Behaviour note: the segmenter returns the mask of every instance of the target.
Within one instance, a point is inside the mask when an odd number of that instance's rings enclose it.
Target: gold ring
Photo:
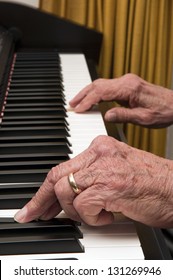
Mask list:
[[[75,181],[73,173],[70,173],[68,176],[68,181],[70,185],[71,186],[73,191],[77,194],[79,194],[81,191],[81,189],[79,189]]]

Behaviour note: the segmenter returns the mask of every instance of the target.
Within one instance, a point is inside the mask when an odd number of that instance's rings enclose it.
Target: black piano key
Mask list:
[[[28,53],[29,54],[20,55],[18,52],[17,55],[15,57],[15,63],[17,64],[22,63],[39,62],[47,64],[52,64],[56,63],[56,64],[60,65],[60,60],[59,56],[54,55],[54,56],[46,54],[42,55],[43,54],[36,54],[38,53],[32,54],[32,55]]]
[[[15,64],[17,64],[17,65],[22,63],[26,63],[35,62],[39,63],[39,62],[47,64],[53,64],[51,63],[55,64],[55,63],[60,67],[61,67],[60,60],[57,56],[43,56],[39,55],[29,56],[31,55],[25,56],[27,55],[19,57],[19,55],[17,55],[15,60]]]
[[[28,102],[33,103],[35,103],[40,102],[38,103],[44,102],[48,102],[48,105],[51,102],[53,102],[64,105],[65,101],[65,99],[62,94],[60,95],[54,95],[52,94],[48,96],[47,93],[45,96],[41,95],[37,95],[35,94],[31,95],[23,94],[23,96],[12,96],[8,95],[7,101],[6,99],[7,104],[24,103]]]
[[[55,161],[58,163],[60,163],[69,159],[69,154],[65,153],[45,153],[43,154],[32,155],[30,154],[21,154],[17,156],[15,155],[4,155],[6,156],[1,155],[0,166],[3,166],[3,164],[8,166],[8,162],[10,166],[11,164],[12,166],[13,162],[18,162],[20,166],[21,165],[23,164],[19,162],[27,162],[28,165],[32,165],[33,164],[29,162],[37,162],[41,164],[45,161],[51,161],[49,162]],[[20,142],[23,143],[23,141]],[[12,143],[14,142],[9,142]]]
[[[47,89],[52,88],[59,89],[63,89],[63,87],[61,83],[59,82],[34,82],[30,83],[11,83],[10,88],[11,89],[26,89],[24,88],[29,89],[34,89],[38,88],[41,89],[46,87]]]
[[[28,60],[28,62],[24,63],[26,62],[22,63],[24,62],[19,62],[15,64],[15,69],[20,69],[20,70],[24,68],[24,69],[28,69],[28,68],[32,69],[32,68],[34,69],[35,67],[39,68],[43,67],[44,68],[48,67],[49,68],[56,69],[60,69],[60,68],[57,63],[58,62],[52,62],[48,63],[50,62],[45,63],[43,60],[43,62],[41,61],[37,62],[33,61],[29,62]]]
[[[24,88],[11,89],[10,87],[8,95],[9,94],[14,94],[12,93],[16,94],[14,93],[19,94],[24,92],[27,93],[40,93],[55,92],[59,93],[63,92],[63,86],[59,87],[47,87],[45,86],[41,88],[37,87],[39,88],[28,88],[22,89]]]
[[[34,169],[42,168],[50,169],[55,166],[69,159],[67,157],[65,160],[65,156],[63,160],[57,159],[59,160],[52,160],[48,158],[47,160],[39,160],[39,158],[35,158],[31,161],[30,159],[26,158],[26,159],[22,161],[23,160],[18,160],[18,158],[14,160],[10,158],[10,159],[11,160],[7,161],[0,162],[0,167],[1,171],[9,169],[7,170],[15,170],[20,169],[25,170],[33,168]]]
[[[33,91],[21,91],[17,92],[11,91],[8,92],[8,99],[9,101],[12,97],[12,100],[18,98],[20,99],[25,98],[27,99],[32,98],[38,99],[41,98],[44,100],[51,98],[57,98],[57,100],[62,99],[62,101],[65,101],[66,99],[64,94],[62,90],[58,91],[54,92],[56,91],[37,91],[31,90]]]
[[[15,59],[15,62],[18,66],[18,64],[33,63],[33,62],[38,63],[51,64],[55,64],[55,63],[60,66],[60,59],[58,57],[54,56],[48,56],[44,55],[46,56],[36,55],[38,56],[34,55],[27,55],[26,57],[26,55],[22,57],[23,56],[19,57],[18,54]]]
[[[27,235],[33,234],[33,230],[35,234],[36,235],[42,233],[44,228],[44,233],[51,233],[52,231],[56,232],[56,235],[60,237],[70,237],[83,238],[83,233],[79,230],[78,225],[80,225],[80,223],[70,220],[72,219],[66,218],[54,218],[50,220],[46,221],[38,220],[40,221],[34,221],[27,223],[23,223],[22,225],[16,222],[15,222],[13,218],[0,218],[0,237],[4,237],[16,235],[21,236],[25,235],[23,234],[27,229]]]
[[[27,52],[21,53],[23,52],[18,52],[16,56],[16,61],[18,64],[18,61],[25,61],[38,60],[36,61],[40,60],[47,61],[45,60],[52,61],[57,61],[57,63],[60,63],[60,58],[58,52],[51,52],[47,53],[37,52],[25,53]]]
[[[16,79],[12,78],[11,81],[11,86],[9,87],[12,87],[16,85],[17,86],[27,86],[25,87],[36,85],[36,86],[39,85],[43,86],[44,85],[59,85],[61,80],[61,78],[58,78],[58,76],[55,78],[32,78],[28,79],[21,77],[20,79]]]
[[[64,153],[60,151],[59,152],[55,152],[51,153],[52,152],[45,153],[47,152],[41,153],[30,153],[26,154],[28,153],[14,154],[7,154],[3,155],[3,154],[0,155],[0,159],[1,161],[5,161],[10,160],[8,161],[14,160],[18,160],[18,158],[22,158],[27,160],[28,159],[35,158],[33,159],[38,158],[36,159],[40,160],[40,158],[45,157],[45,159],[53,157],[53,156],[58,157],[63,157],[67,154],[65,153]]]
[[[28,194],[22,194],[22,193],[15,195],[14,196],[11,192],[11,190],[9,195],[6,195],[0,194],[0,201],[1,209],[5,210],[6,209],[17,209],[22,208],[25,204],[29,202],[33,196],[34,196],[35,192]]]
[[[32,97],[27,97],[11,98],[9,97],[7,101],[5,106],[8,110],[8,108],[27,107],[49,107],[47,106],[51,107],[58,106],[58,107],[63,109],[64,111],[64,107],[66,104],[65,99],[64,101],[63,97],[50,97],[50,99],[42,98],[41,100],[41,97],[33,97],[33,100]]]
[[[32,197],[36,192],[42,183],[42,181],[36,181],[32,182],[25,182],[27,183],[21,182],[7,182],[0,184],[0,199],[2,200],[6,198],[7,196],[13,198],[22,198],[22,196],[28,197]],[[22,184],[22,188],[21,186]]]
[[[17,135],[12,135],[8,136],[0,137],[0,143],[4,143],[8,142],[10,143],[14,141],[20,143],[22,143],[24,141],[35,141],[39,140],[38,141],[46,139],[65,139],[67,138],[63,135],[59,135],[55,134],[47,135],[43,133],[44,134],[38,135],[32,135],[28,136],[22,135],[15,136]]]
[[[42,238],[42,234],[36,237],[21,238],[23,237],[1,238],[0,241],[0,254],[3,255],[15,255],[20,254],[18,255],[27,254],[38,254],[59,253],[80,253],[84,252],[84,248],[78,239],[74,238],[63,238],[59,239],[57,235],[48,234],[50,235],[44,235]]]
[[[38,74],[36,73],[43,74],[53,74],[57,73],[57,74],[61,73],[61,68],[59,66],[53,67],[45,67],[47,68],[37,67],[36,66],[33,68],[28,68],[24,69],[26,68],[20,69],[21,68],[17,69],[14,69],[13,72],[14,75],[27,74],[34,74],[32,73]]]
[[[66,112],[63,108],[51,107],[45,107],[43,108],[22,108],[14,109],[16,108],[10,109],[6,109],[4,113],[4,116],[7,117],[14,117],[22,118],[31,117],[34,119],[38,117],[39,116],[41,116],[45,118],[45,116],[52,116],[67,117]]]
[[[7,144],[0,144],[1,153],[0,158],[2,154],[3,156],[8,155],[15,155],[20,156],[20,154],[26,154],[24,155],[31,154],[29,155],[34,154],[56,153],[64,153],[70,154],[71,152],[70,147],[66,144],[68,143],[56,142],[45,142],[43,143],[40,142],[36,143],[26,143],[20,144],[22,143],[16,144],[11,144],[13,143]]]
[[[37,99],[35,100],[42,98],[42,100],[49,100],[49,98],[51,99],[55,99],[63,101],[67,99],[66,98],[64,94],[63,90],[58,90],[54,91],[51,89],[47,91],[45,91],[44,88],[42,92],[39,90],[25,91],[27,90],[19,91],[20,92],[16,91],[10,90],[9,89],[7,98],[11,100],[20,99],[18,100],[25,98],[29,100],[32,98]]]
[[[1,131],[1,138],[5,137],[16,136],[33,136],[46,135],[50,135],[51,137],[52,133],[54,135],[65,136],[69,136],[68,130],[65,127],[61,126],[31,126],[25,127],[15,127],[5,128],[1,128],[0,133]]]
[[[61,71],[55,71],[52,73],[47,73],[45,72],[41,73],[35,72],[21,73],[17,73],[13,74],[10,80],[12,82],[21,82],[44,81],[62,81],[63,77],[62,76]]]
[[[60,121],[64,121],[68,123],[64,117],[65,116],[61,116],[54,114],[56,115],[46,115],[46,113],[43,117],[43,115],[32,116],[34,115],[24,116],[7,116],[6,113],[3,117],[3,122],[11,122],[15,121],[22,122],[20,121],[32,122],[34,120],[33,124],[36,121],[40,122],[38,121],[44,122],[44,120],[53,121],[57,121],[55,120],[62,122]],[[1,123],[1,126],[3,126],[3,123]]]
[[[18,52],[17,54],[17,58],[30,57],[36,57],[38,56],[51,57],[49,58],[53,57],[57,57],[58,61],[59,59],[59,54],[57,50],[57,49],[46,50],[42,49],[38,51],[39,50],[32,50],[32,49],[28,51],[27,50]]]
[[[51,61],[52,58],[53,62],[55,60],[57,60],[59,63],[60,61],[59,53],[56,51],[50,50],[52,51],[46,52],[41,52],[43,51],[36,52],[38,51],[30,52],[17,52],[16,57],[16,61],[20,60],[24,61],[22,60],[28,60],[30,61],[32,59],[36,60],[38,59]]]
[[[51,79],[58,79],[62,78],[60,70],[59,72],[55,71],[57,72],[54,71],[53,73],[48,73],[44,72],[42,73],[34,72],[30,72],[26,73],[26,72],[13,73],[12,78],[12,79],[10,80],[18,82],[16,81],[21,80],[22,82],[25,78],[26,81],[33,79],[31,80],[40,79],[48,80]]]
[[[14,110],[18,109],[27,108],[27,109],[32,108],[35,110],[42,108],[45,109],[43,108],[48,108],[52,109],[51,108],[55,109],[55,106],[57,106],[59,110],[65,111],[64,109],[64,105],[63,103],[53,102],[41,102],[35,103],[33,102],[29,103],[25,102],[17,104],[18,103],[13,104],[9,104],[8,101],[6,105],[6,110],[11,109],[16,109]]]
[[[0,137],[0,144],[17,143],[27,143],[27,142],[31,143],[46,142],[52,141],[53,142],[63,142],[67,143],[68,146],[71,146],[71,144],[69,140],[66,136],[62,135],[63,136],[59,135],[40,135],[27,137],[24,135],[19,136],[17,137],[14,135],[13,135],[9,137]]]
[[[16,182],[14,183],[30,182],[34,182],[36,181],[43,182],[46,177],[48,172],[51,170],[49,169],[30,169],[24,170],[20,169],[18,170],[14,170],[0,171],[0,181],[4,183],[11,183]]]
[[[27,165],[27,159],[24,161],[22,166],[22,161],[17,161],[17,160],[13,162],[14,161],[5,162],[4,166],[3,164],[0,172],[0,176],[1,178],[3,177],[6,182],[9,181],[6,174],[10,174],[11,171],[18,172],[24,172],[22,173],[28,172],[29,169],[35,170],[35,172],[37,172],[41,170],[45,171],[46,170],[51,170],[51,168],[56,166],[61,163],[63,162],[61,161],[50,161],[52,160],[39,161],[39,158],[37,161],[33,161],[32,165],[31,163],[32,162],[28,160],[29,165],[28,163]]]
[[[58,106],[58,108],[62,108],[63,111],[64,109],[64,104],[61,102],[53,102],[49,101],[43,102],[32,102],[28,103],[24,100],[22,104],[22,102],[16,103],[18,102],[14,103],[9,103],[7,100],[7,103],[5,107],[6,107],[6,110],[10,109],[27,108],[27,109],[32,108],[40,108],[38,109],[46,107],[52,108],[51,107],[55,108],[55,106]]]
[[[50,120],[46,119],[45,121],[45,119],[41,120],[34,120],[34,122],[31,120],[23,120],[23,119],[19,121],[13,120],[10,121],[6,120],[3,119],[3,123],[0,126],[3,127],[16,127],[25,126],[23,125],[28,126],[36,126],[40,125],[39,126],[43,125],[43,126],[47,125],[51,126],[58,125],[64,125],[64,126],[68,131],[69,129],[66,122],[62,119],[63,120],[56,119]]]

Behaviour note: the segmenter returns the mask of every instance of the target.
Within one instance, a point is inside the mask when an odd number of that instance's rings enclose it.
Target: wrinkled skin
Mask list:
[[[86,87],[73,98],[70,102],[70,106],[74,108],[75,112],[80,113],[90,109],[93,105],[102,101],[115,101],[120,104],[125,106],[123,107],[119,107],[113,108],[106,112],[105,116],[105,120],[112,122],[121,122],[125,123],[129,122],[134,124],[138,124],[147,127],[158,128],[165,127],[173,123],[173,91],[147,82],[142,79],[136,75],[132,74],[127,74],[119,78],[113,79],[99,79],[95,81]]]
[[[28,222],[36,218],[49,219],[60,213],[62,208],[71,219],[82,221],[88,224],[97,226],[111,223],[113,220],[113,216],[112,212],[121,212],[128,217],[149,225],[160,227],[173,227],[173,165],[172,161],[164,159],[146,152],[131,147],[108,136],[98,136],[85,151],[73,159],[53,168],[48,174],[43,184],[33,198],[14,218],[19,222]],[[70,172],[74,173],[75,180],[82,191],[79,195],[75,194],[69,184],[67,177]]]

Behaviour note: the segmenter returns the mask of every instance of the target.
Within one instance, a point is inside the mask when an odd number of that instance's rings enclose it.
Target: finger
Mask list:
[[[55,187],[55,192],[58,200],[61,206],[61,207],[68,217],[72,219],[77,221],[81,221],[81,220],[78,214],[74,208],[73,203],[74,200],[77,195],[72,189],[68,181],[67,175],[66,177],[64,177],[60,180],[57,183]]]
[[[76,192],[74,191],[73,187],[69,182],[68,176],[65,176],[59,180],[56,184],[54,188],[56,196],[62,208],[66,214],[68,216],[72,219],[78,221],[82,221],[80,217],[76,211],[73,204],[75,199],[77,196]],[[74,180],[76,184],[80,191],[81,192],[82,192],[87,188],[93,185],[94,181],[94,177],[92,176],[92,172],[90,166],[73,174]]]
[[[72,100],[71,99],[69,103],[71,107],[76,107],[82,100],[90,91],[92,87],[92,84],[90,84],[88,85],[81,90]]]
[[[112,108],[111,110],[107,111],[104,117],[106,121],[112,122],[123,123],[132,122],[130,123],[138,124],[142,122],[143,122],[143,112],[142,108],[134,108],[132,109],[120,107],[115,107],[117,108]]]
[[[91,89],[90,91],[88,90],[87,94],[81,99],[80,100],[76,105],[77,106],[71,106],[73,107],[74,107],[74,111],[77,113],[81,113],[86,111],[88,110],[94,105],[101,101],[101,97],[97,95],[95,91]],[[70,104],[71,105],[71,101]]]
[[[43,214],[38,218],[41,220],[49,220],[53,218],[59,214],[61,212],[62,208],[61,208],[59,203],[58,202],[57,200],[54,204],[52,204],[50,208]]]
[[[75,199],[77,196],[77,195],[70,184],[67,176],[65,176],[58,181],[55,187],[55,192],[58,200],[61,206],[61,207],[67,215],[68,216],[72,219],[77,221],[81,221],[81,219],[77,212],[76,211],[73,204]],[[78,178],[80,177],[76,175],[79,173],[86,173],[86,171],[80,171],[78,172],[73,174],[76,185],[78,186],[81,192],[83,192],[89,185],[84,184],[80,183],[79,185],[78,180],[76,180],[77,176]]]
[[[56,196],[53,189],[53,185],[52,182],[49,181],[49,177],[47,177],[42,185],[32,199],[20,210],[15,214],[14,219],[18,222],[22,223],[29,222],[29,221],[37,219],[45,213],[57,200]],[[58,206],[59,212],[61,208],[59,204]]]
[[[82,191],[74,200],[73,203],[73,207],[76,213],[77,213],[81,220],[88,224],[92,225],[96,225],[98,226],[112,223],[112,222],[114,218],[113,214],[104,210],[104,205],[105,197],[103,197],[103,192],[100,188],[101,172],[92,166],[87,168],[86,168],[75,173],[75,180],[77,184]],[[98,186],[95,185],[96,181],[96,177],[98,181]]]
[[[107,212],[104,208],[104,199],[98,193],[99,189],[94,186],[90,188],[89,188],[84,191],[78,196],[76,198],[74,201],[74,207],[81,219],[86,223],[90,225],[99,226],[109,224],[113,222],[114,218],[114,216],[112,212]]]

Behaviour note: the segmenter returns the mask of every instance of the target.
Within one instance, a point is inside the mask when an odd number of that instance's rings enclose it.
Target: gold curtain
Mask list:
[[[127,73],[134,73],[140,76],[150,82],[167,87],[171,86],[171,80],[173,61],[173,0],[40,0],[40,9],[57,15],[75,22],[86,26],[90,28],[94,28],[103,33],[103,44],[98,71],[100,76],[106,78],[118,77]],[[129,124],[125,126],[127,139],[129,144],[138,148],[149,151],[161,156],[165,156],[166,129],[147,129],[135,125]],[[115,102],[107,105],[106,109],[113,105],[116,106]],[[112,125],[107,124],[112,135]]]

